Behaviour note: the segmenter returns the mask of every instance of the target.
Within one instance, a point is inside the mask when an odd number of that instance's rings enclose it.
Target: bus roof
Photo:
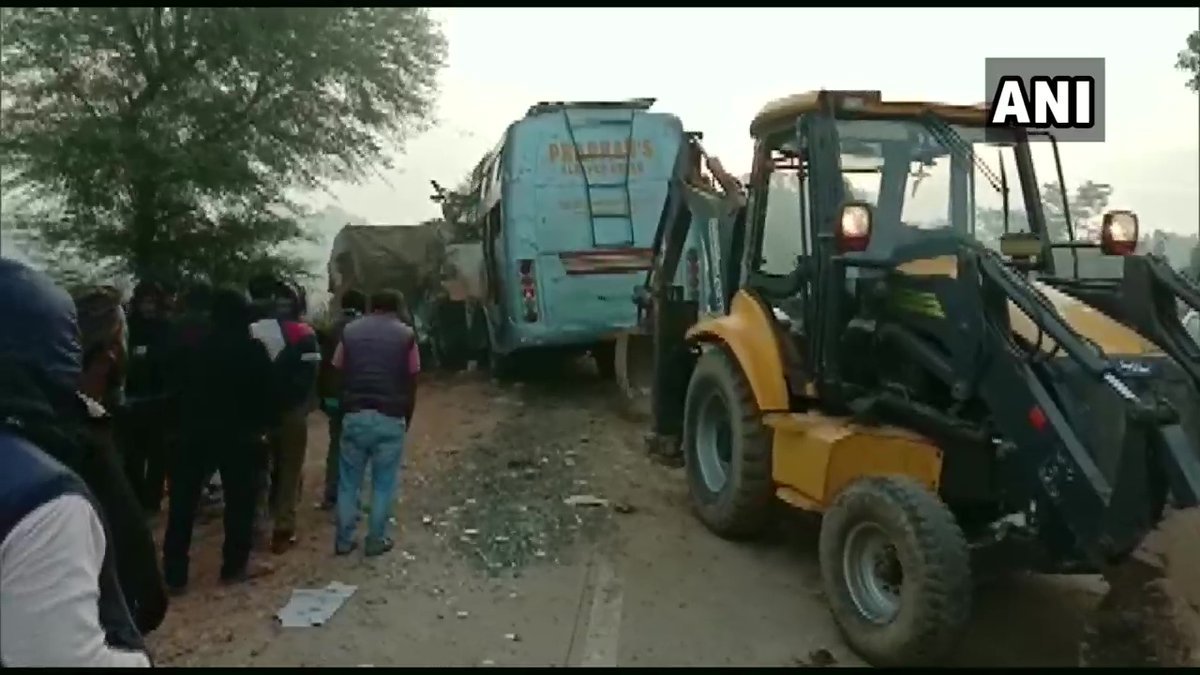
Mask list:
[[[655,97],[629,99],[620,101],[581,101],[567,102],[559,101],[539,102],[530,107],[526,114],[526,118],[546,113],[572,109],[590,108],[595,109],[621,109],[648,110],[656,101]]]
[[[842,109],[866,116],[917,116],[927,112],[932,112],[952,123],[980,126],[986,123],[987,104],[966,105],[919,101],[884,101],[880,91],[817,90],[799,93],[767,103],[753,119],[750,126],[750,135],[756,137],[771,134],[791,127],[797,116],[815,111],[827,103],[838,109]]]

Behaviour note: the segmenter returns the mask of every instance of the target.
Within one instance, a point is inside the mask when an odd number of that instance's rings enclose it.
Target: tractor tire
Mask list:
[[[599,375],[603,380],[610,381],[614,380],[616,375],[616,357],[615,342],[606,342],[593,347],[590,352],[591,356],[594,361]]]
[[[729,539],[744,539],[760,535],[768,524],[773,498],[771,438],[760,419],[760,412],[749,385],[733,357],[721,346],[707,350],[698,360],[687,390],[684,415],[683,452],[690,497],[699,519],[716,535]]]
[[[935,666],[948,655],[969,619],[973,592],[968,544],[952,513],[931,491],[907,477],[868,477],[854,482],[841,492],[823,518],[819,541],[819,561],[825,591],[834,620],[848,644],[868,662],[877,667]]]

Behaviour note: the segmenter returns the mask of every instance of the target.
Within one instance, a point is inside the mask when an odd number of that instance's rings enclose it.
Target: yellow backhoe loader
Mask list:
[[[694,148],[682,154],[654,244],[654,266],[636,296],[652,346],[651,411],[653,444],[681,454],[695,513],[720,537],[750,537],[764,530],[774,501],[823,515],[818,549],[825,595],[847,643],[873,665],[935,665],[950,652],[971,611],[974,569],[990,560],[1045,573],[1105,573],[1111,585],[1080,653],[1087,665],[1196,665],[1200,522],[1200,405],[1196,344],[1187,342],[1175,303],[1195,304],[1195,289],[1133,250],[1139,230],[1134,213],[1106,214],[1100,253],[1125,256],[1124,279],[1099,284],[1056,274],[1027,133],[986,127],[984,107],[883,100],[879,92],[819,91],[770,103],[751,122],[755,161],[745,196],[725,182],[725,200],[692,181]],[[707,300],[686,299],[674,279],[688,231],[706,223]],[[978,211],[989,201],[1028,224],[1025,234],[1004,236],[997,252],[974,236]]]

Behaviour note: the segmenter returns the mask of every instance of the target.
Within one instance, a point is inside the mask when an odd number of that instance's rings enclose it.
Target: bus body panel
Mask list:
[[[633,327],[637,318],[632,291],[644,280],[651,261],[651,243],[663,210],[674,165],[685,138],[681,121],[673,115],[619,107],[567,107],[526,117],[509,128],[498,172],[503,196],[498,220],[501,232],[495,243],[496,294],[493,309],[493,347],[499,354],[534,347],[589,347]],[[535,297],[528,301],[522,281],[523,269],[534,282]]]

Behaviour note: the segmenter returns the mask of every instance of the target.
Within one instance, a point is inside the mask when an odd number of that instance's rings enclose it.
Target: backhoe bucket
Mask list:
[[[1200,509],[1190,508],[1168,513],[1162,521],[1124,561],[1104,572],[1110,588],[1086,626],[1079,657],[1080,665],[1086,667],[1200,667]]]
[[[1103,571],[1110,588],[1086,626],[1079,657],[1080,665],[1094,667],[1200,667],[1200,510],[1197,506],[1200,501],[1200,461],[1180,424],[1170,424],[1156,428],[1156,452],[1172,501],[1157,524],[1130,553]]]

